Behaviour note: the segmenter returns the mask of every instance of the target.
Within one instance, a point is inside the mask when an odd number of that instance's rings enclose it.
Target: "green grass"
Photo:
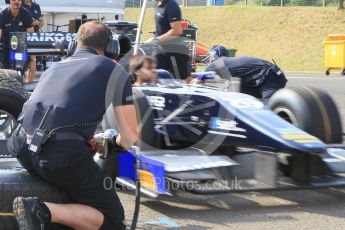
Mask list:
[[[284,70],[291,71],[322,71],[325,69],[324,64],[324,57],[323,40],[329,34],[338,34],[345,33],[345,13],[334,7],[329,7],[325,8],[319,7],[253,7],[231,6],[224,6],[222,7],[192,7],[182,8],[183,18],[187,19],[198,26],[198,40],[208,46],[218,44],[223,45],[229,48],[235,48],[238,50],[237,55],[246,55],[260,57],[269,60],[274,59]],[[143,40],[147,39],[152,36],[148,32],[155,30],[155,24],[153,18],[153,9],[149,9],[146,14],[143,32]],[[126,20],[135,21],[139,18],[140,9],[134,9],[128,8],[126,11]]]

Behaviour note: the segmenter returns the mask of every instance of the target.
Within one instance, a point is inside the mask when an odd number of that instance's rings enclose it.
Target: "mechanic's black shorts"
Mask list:
[[[180,47],[174,51],[177,51],[173,53],[171,48],[167,49],[162,53],[156,54],[155,57],[157,61],[157,69],[163,69],[168,71],[173,74],[173,75],[176,79],[180,79],[183,80],[187,78],[191,75],[191,69],[192,71],[190,56],[189,58],[188,52],[188,48],[186,47]]]
[[[286,76],[278,76],[268,75],[260,86],[256,87],[241,85],[241,92],[255,97],[261,99],[265,104],[273,94],[280,89],[285,87],[287,81],[285,77]]]
[[[124,221],[124,211],[110,178],[106,178],[104,171],[100,169],[93,159],[93,154],[89,146],[86,142],[75,140],[65,140],[63,141],[48,141],[45,145],[40,154],[32,154],[29,150],[21,152],[17,157],[24,167],[29,169],[33,168],[35,172],[49,182],[68,194],[71,199],[71,203],[75,203],[82,204],[93,207],[103,213],[104,217],[104,223],[101,229],[125,229]],[[29,166],[31,163],[32,167]]]
[[[259,88],[260,94],[261,92],[261,97],[264,102],[267,102],[272,95],[277,91],[282,88],[284,88],[287,82],[285,75],[283,74],[280,76],[278,76],[271,74],[267,76],[262,84]]]
[[[10,69],[10,58],[9,51],[4,51],[6,50],[2,51],[1,50],[0,57],[0,61],[1,63],[0,67],[3,69]]]

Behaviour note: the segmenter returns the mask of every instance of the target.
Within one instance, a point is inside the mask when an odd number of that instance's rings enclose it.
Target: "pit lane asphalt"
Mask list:
[[[227,229],[345,229],[345,189],[338,189],[298,190],[280,191],[239,193],[212,195],[198,195],[180,192],[178,197],[166,197],[155,200],[147,198],[142,198],[138,229],[184,229],[188,230]],[[287,74],[289,82],[287,86],[306,85],[320,88],[329,92],[338,105],[343,121],[343,127],[345,122],[345,77],[335,74],[330,77],[326,77],[322,74],[295,74]],[[134,209],[134,192],[120,191],[118,193],[126,211],[127,222],[131,222],[132,216]],[[218,86],[221,86],[221,82],[217,82]]]

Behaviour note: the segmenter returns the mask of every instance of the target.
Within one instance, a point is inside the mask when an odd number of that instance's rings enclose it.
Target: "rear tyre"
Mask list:
[[[4,76],[15,79],[20,83],[23,84],[23,78],[17,71],[8,69],[0,69],[0,75],[3,76]]]
[[[340,116],[337,107],[335,103],[328,93],[322,90],[311,87],[295,87],[293,88],[287,88],[279,90],[272,96],[268,102],[269,108],[279,116],[297,127],[318,138],[328,144],[333,143],[342,143],[342,126]]]
[[[0,110],[6,111],[16,118],[18,117],[22,109],[23,105],[26,101],[28,98],[28,94],[25,90],[23,86],[15,79],[7,76],[2,72],[0,70]]]
[[[8,155],[5,140],[7,140],[17,125],[17,119],[22,110],[23,105],[26,101],[28,99],[28,95],[24,88],[22,84],[15,79],[7,76],[1,69],[0,72],[0,148],[1,152],[0,158]]]
[[[15,158],[9,158],[5,159],[0,159],[0,184],[1,188],[0,193],[1,198],[0,201],[0,229],[13,230],[17,230],[18,226],[14,216],[13,215],[12,204],[14,199],[19,196],[26,197],[38,197],[44,201],[50,202],[61,203],[67,203],[68,199],[67,195],[60,191],[58,189],[44,181],[35,175],[31,175],[25,170],[20,165]],[[70,228],[56,224],[52,224],[49,229],[70,229]]]

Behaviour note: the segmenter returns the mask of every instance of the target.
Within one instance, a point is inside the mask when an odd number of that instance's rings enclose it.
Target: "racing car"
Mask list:
[[[136,107],[141,136],[138,145],[141,150],[138,157],[134,156],[132,151],[117,150],[105,139],[99,140],[99,148],[94,160],[105,170],[112,182],[136,190],[136,173],[139,172],[141,185],[140,191],[150,197],[155,198],[166,195],[173,196],[178,189],[196,193],[213,193],[254,191],[278,189],[311,188],[345,186],[345,147],[342,143],[342,125],[336,105],[328,94],[318,89],[306,87],[286,88],[275,93],[266,105],[253,96],[205,85],[183,85],[173,79],[160,79],[155,83],[133,88],[133,102]],[[11,213],[13,199],[18,196],[37,196],[46,201],[64,203],[69,201],[66,195],[37,177],[28,174],[15,159],[3,156],[0,160],[0,178],[2,197],[0,201],[0,229],[16,229],[16,223]],[[98,132],[103,133],[108,129],[116,129],[114,113],[110,105]],[[1,123],[4,133],[10,134],[14,126],[11,122],[7,125],[4,118]],[[125,54],[131,43],[120,43],[120,53]],[[139,161],[139,171],[134,168],[136,159]],[[1,144],[1,153],[7,152]],[[58,229],[62,226],[53,226]]]
[[[225,91],[214,87],[195,85],[183,85],[173,80],[160,79],[157,84],[133,88],[134,100],[141,129],[140,147],[142,151],[140,156],[141,168],[142,192],[152,197],[174,193],[172,188],[181,188],[200,193],[211,193],[286,188],[344,186],[345,178],[340,175],[345,172],[345,146],[340,144],[342,140],[342,131],[340,117],[335,105],[330,96],[321,90],[306,87],[288,88],[278,91],[270,100],[267,107],[259,100],[249,95]],[[107,152],[101,153],[100,161],[110,176],[123,186],[135,188],[133,183],[135,174],[133,166],[134,158],[131,153],[113,153],[109,147]],[[103,122],[103,129],[115,128],[116,124],[113,118],[113,112],[110,107]],[[241,163],[244,155],[252,159],[253,163],[250,167]],[[242,185],[240,189],[229,186],[240,178]],[[304,131],[295,125],[299,125],[311,133]]]

